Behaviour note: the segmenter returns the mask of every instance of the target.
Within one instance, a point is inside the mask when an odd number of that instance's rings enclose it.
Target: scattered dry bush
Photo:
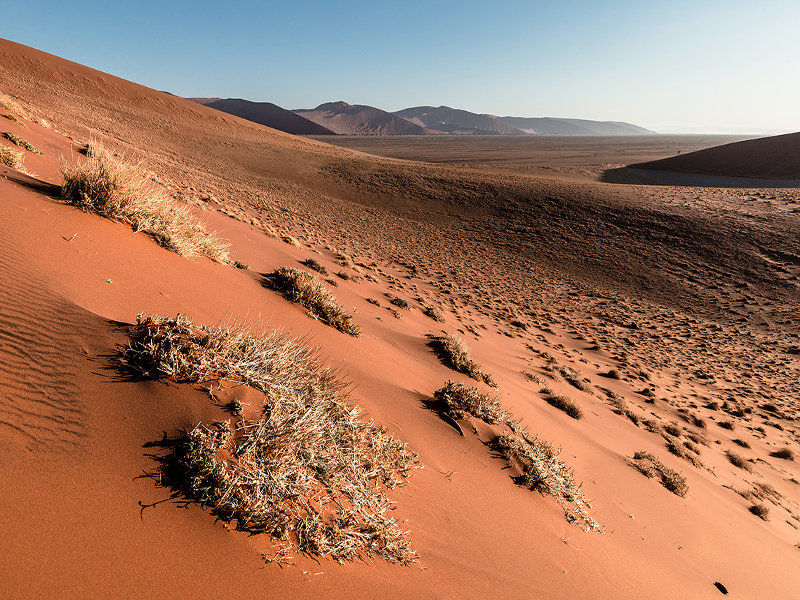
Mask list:
[[[688,491],[688,486],[685,478],[676,471],[666,466],[651,453],[644,451],[637,451],[634,455],[633,466],[643,474],[649,478],[654,477],[658,475],[663,486],[673,493],[683,498]]]
[[[31,152],[40,155],[44,153],[23,138],[13,133],[9,132],[5,132],[1,135],[9,141]]]
[[[743,469],[751,472],[752,468],[746,459],[742,456],[735,452],[729,450],[725,453],[730,463],[739,468]]]
[[[311,316],[353,337],[358,337],[361,333],[361,327],[353,321],[353,316],[345,311],[338,303],[332,293],[312,274],[298,269],[287,267],[281,267],[267,277],[269,283],[276,289],[284,293],[289,300],[297,303],[306,308]]]
[[[144,176],[140,166],[128,164],[114,158],[97,144],[90,144],[87,151],[88,161],[69,167],[62,167],[64,182],[61,195],[66,201],[84,210],[127,223],[136,231],[141,231],[151,236],[162,246],[183,256],[205,256],[217,262],[229,264],[228,246],[214,234],[209,232],[193,218],[188,208],[177,204],[167,197],[164,191]]]
[[[558,368],[559,372],[566,381],[578,389],[586,392],[591,393],[591,385],[583,381],[578,372],[567,366],[562,366]]]
[[[442,312],[436,307],[432,305],[426,305],[423,310],[423,314],[427,316],[437,322],[441,323],[445,322],[445,318]]]
[[[434,392],[434,398],[445,406],[449,415],[454,419],[462,419],[472,416],[491,424],[498,423],[509,423],[510,415],[500,404],[496,397],[481,392],[476,388],[466,386],[449,380],[442,388]]]
[[[695,467],[702,468],[703,464],[699,457],[699,448],[686,441],[682,444],[677,443],[675,440],[667,440],[666,446],[669,452],[689,462]]]
[[[328,269],[312,258],[302,261],[301,264],[323,275],[328,275]]]
[[[740,439],[733,439],[732,442],[741,447],[746,448],[751,448],[750,444],[744,440]]]
[[[765,521],[769,520],[769,507],[762,503],[754,503],[749,507],[749,511],[760,518]]]
[[[463,373],[476,380],[484,382],[493,387],[497,387],[496,383],[490,375],[482,371],[479,365],[474,361],[471,358],[469,349],[461,338],[449,334],[439,337],[434,337],[430,344],[437,353],[442,361],[449,367],[459,372]]]
[[[375,553],[390,561],[408,565],[417,559],[404,533],[386,513],[391,507],[384,490],[396,487],[419,465],[417,456],[381,428],[361,420],[360,411],[344,402],[344,384],[333,371],[318,364],[315,352],[274,332],[266,336],[250,335],[240,326],[224,328],[197,326],[185,317],[168,318],[140,316],[131,332],[131,341],[121,357],[125,367],[150,377],[166,377],[180,382],[235,381],[265,393],[264,413],[258,419],[200,425],[174,442],[172,452],[162,459],[159,481],[212,508],[218,517],[252,533],[266,533],[274,537],[279,549],[275,557],[285,557],[292,546],[306,553],[347,560]]]
[[[17,100],[5,94],[0,93],[0,110],[23,118],[30,119],[30,115]]]
[[[794,452],[789,448],[783,448],[778,450],[777,450],[770,453],[770,456],[777,458],[789,460],[794,460]]]
[[[24,172],[24,167],[23,152],[14,150],[6,146],[0,145],[0,164],[3,164],[17,170]]]
[[[613,395],[609,396],[609,402],[612,406],[615,412],[626,417],[637,426],[642,418],[630,409],[624,399],[614,393]]]
[[[556,408],[564,412],[571,417],[577,420],[583,418],[583,413],[580,407],[571,399],[565,396],[547,393],[544,398],[547,403]]]
[[[557,501],[564,511],[568,521],[576,524],[587,532],[593,530],[602,531],[601,527],[590,514],[591,506],[589,500],[582,494],[580,484],[576,483],[573,470],[559,458],[560,452],[547,442],[531,436],[525,431],[520,431],[513,435],[503,435],[494,440],[493,447],[510,462],[517,464],[522,472],[519,482],[529,488],[551,496]]]

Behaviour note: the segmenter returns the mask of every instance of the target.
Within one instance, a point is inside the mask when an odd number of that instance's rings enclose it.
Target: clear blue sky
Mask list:
[[[185,96],[219,96],[271,101],[288,108],[307,108],[332,99],[373,105],[392,110],[423,104],[446,105],[499,115],[554,116],[628,121],[659,130],[800,130],[800,0],[683,0],[437,1],[373,2],[359,1],[258,2],[252,1],[74,1],[0,0],[0,35],[134,81]]]

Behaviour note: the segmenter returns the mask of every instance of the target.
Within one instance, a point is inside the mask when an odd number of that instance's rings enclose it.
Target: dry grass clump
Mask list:
[[[84,210],[127,223],[136,231],[141,231],[151,236],[160,245],[183,256],[205,256],[217,262],[228,264],[230,260],[227,246],[214,234],[209,232],[193,218],[188,208],[175,203],[156,185],[144,176],[140,166],[128,164],[116,159],[96,144],[90,144],[87,150],[88,160],[70,167],[62,167],[63,178],[62,197],[68,202]]]
[[[545,396],[545,401],[552,406],[564,412],[571,417],[575,419],[580,419],[583,417],[583,413],[580,407],[571,399],[561,395],[552,394],[548,392]]]
[[[9,132],[5,132],[1,135],[9,141],[29,151],[39,155],[43,155],[43,152],[31,144],[23,138],[13,133]]]
[[[5,94],[0,93],[0,110],[9,112],[7,113],[28,119],[30,118],[28,113],[17,100]],[[17,121],[15,118],[11,120]],[[3,116],[9,116],[8,114]]]
[[[491,424],[498,423],[506,423],[510,421],[510,415],[500,404],[496,397],[481,392],[476,388],[466,386],[449,380],[442,388],[434,392],[434,398],[445,405],[448,413],[454,419],[462,419],[472,416]]]
[[[300,262],[301,264],[323,275],[328,275],[328,269],[312,258]]]
[[[769,520],[769,507],[762,503],[754,503],[749,507],[749,511],[760,518],[765,521]]]
[[[14,150],[6,146],[0,146],[0,164],[3,164],[17,170],[24,171],[23,152]]]
[[[736,438],[738,439],[733,439],[732,442],[741,447],[746,448],[751,448],[750,444],[746,441],[741,439]]]
[[[666,466],[651,453],[644,451],[637,451],[634,455],[634,459],[633,466],[648,478],[652,478],[658,475],[663,486],[673,493],[681,497],[685,496],[689,489],[685,478],[676,471]]]
[[[434,320],[434,321],[442,323],[445,322],[445,318],[442,312],[436,307],[432,305],[426,305],[423,309],[423,314]]]
[[[637,426],[642,418],[630,409],[624,399],[615,394],[610,396],[609,397],[609,402],[612,406],[615,412],[626,417]]]
[[[333,295],[314,275],[298,269],[287,267],[281,267],[267,277],[273,287],[284,293],[289,300],[297,303],[308,309],[310,315],[335,328],[351,336],[357,337],[362,333],[359,325],[353,321],[353,316],[345,311],[338,303]]]
[[[590,513],[591,505],[580,490],[581,485],[575,482],[573,470],[559,458],[559,451],[546,441],[531,437],[526,431],[521,431],[514,435],[502,435],[493,442],[495,449],[509,461],[517,464],[522,472],[520,483],[533,490],[552,496],[557,501],[564,511],[568,521],[576,524],[585,531],[601,530],[601,526],[596,522]]]
[[[489,374],[482,371],[479,365],[471,359],[470,351],[462,339],[454,335],[448,334],[444,336],[433,338],[431,345],[445,364],[449,367],[457,371],[465,374],[478,381],[482,381],[493,387],[497,387],[497,384]]]
[[[559,372],[566,381],[578,389],[586,392],[591,393],[591,385],[583,381],[578,372],[568,366],[562,366],[558,368]]]
[[[264,393],[266,400],[261,418],[218,423],[210,427],[201,424],[178,440],[172,453],[162,460],[161,480],[191,498],[210,506],[221,520],[237,522],[238,528],[275,537],[281,557],[293,546],[304,552],[345,560],[375,553],[390,561],[408,565],[417,558],[395,520],[385,515],[391,507],[384,490],[399,486],[411,470],[420,466],[416,455],[381,428],[361,420],[359,409],[346,405],[343,393],[344,385],[332,371],[319,365],[313,351],[281,335],[251,336],[241,327],[224,328],[197,326],[184,317],[168,318],[140,316],[131,332],[131,343],[123,352],[124,365],[141,373],[188,383],[223,379],[248,385]]]
[[[770,453],[770,456],[777,458],[789,460],[794,460],[794,452],[789,448],[783,448],[778,450],[777,450]]]
[[[689,441],[685,441],[681,444],[676,440],[668,440],[666,442],[666,446],[669,452],[689,462],[695,467],[702,468],[703,464],[699,457],[700,449]]]
[[[745,458],[737,453],[730,450],[727,450],[725,454],[728,459],[730,463],[739,468],[743,469],[747,471],[751,471],[752,469],[746,458]]]

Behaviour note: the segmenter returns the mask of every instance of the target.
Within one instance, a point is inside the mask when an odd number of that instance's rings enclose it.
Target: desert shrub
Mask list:
[[[351,336],[357,337],[362,333],[359,325],[353,321],[353,317],[340,306],[333,295],[314,275],[298,269],[287,267],[281,267],[267,277],[273,287],[284,293],[290,301],[295,302],[308,309],[310,315],[331,326]]]
[[[737,453],[729,450],[725,453],[730,463],[739,468],[743,469],[747,471],[751,471],[752,469],[746,458],[745,458]]]
[[[531,489],[551,496],[557,501],[564,511],[568,521],[576,524],[585,531],[602,529],[590,514],[591,506],[581,491],[580,484],[576,483],[573,470],[559,458],[560,452],[547,442],[531,436],[525,431],[521,431],[514,435],[504,435],[497,438],[493,443],[494,448],[509,461],[517,464],[523,472],[519,482]]]
[[[762,503],[754,503],[749,507],[749,511],[760,518],[765,521],[769,520],[769,507]]]
[[[777,450],[770,453],[770,456],[777,458],[789,460],[793,460],[794,456],[794,452],[788,448],[784,448]]]
[[[669,436],[677,437],[681,435],[681,430],[676,424],[671,423],[664,426],[664,430]]]
[[[0,164],[3,164],[17,170],[24,171],[23,152],[14,150],[6,146],[0,145]]]
[[[669,452],[689,462],[700,469],[703,465],[699,458],[699,448],[696,447],[687,442],[680,444],[675,440],[667,440],[666,446]]]
[[[644,451],[637,451],[634,455],[634,459],[633,466],[643,474],[650,478],[658,475],[663,486],[673,493],[683,498],[688,491],[688,486],[685,478],[676,471],[666,466],[651,453]]]
[[[744,440],[740,439],[733,439],[732,442],[741,447],[745,448],[749,448],[751,447],[749,443]]]
[[[618,380],[621,379],[621,375],[617,369],[609,369],[609,370],[605,372],[599,373],[599,375],[607,378],[612,379]]]
[[[158,187],[143,174],[140,166],[128,164],[114,158],[100,147],[90,143],[87,162],[61,168],[64,179],[61,195],[66,201],[84,210],[127,223],[136,231],[141,231],[151,236],[162,246],[183,256],[205,256],[217,262],[229,264],[228,247],[214,234],[209,232],[193,218],[188,208],[175,203]]]
[[[463,373],[476,380],[484,382],[491,386],[496,387],[496,384],[490,375],[482,371],[479,365],[471,359],[470,352],[463,340],[456,336],[447,333],[447,335],[434,338],[431,343],[439,356],[447,366],[459,372]]]
[[[636,425],[638,426],[641,419],[641,417],[630,409],[624,399],[615,394],[609,397],[609,402],[613,407],[615,412],[621,415],[623,415]]]
[[[265,393],[263,415],[257,419],[198,426],[180,438],[162,464],[160,480],[212,508],[220,519],[237,522],[239,529],[272,535],[283,551],[294,545],[302,552],[346,560],[373,553],[406,565],[417,559],[404,533],[386,513],[391,507],[384,490],[394,488],[419,465],[417,457],[383,429],[361,419],[359,410],[345,403],[344,384],[333,371],[319,364],[314,351],[278,334],[250,336],[243,327],[216,328],[196,325],[184,317],[168,318],[140,315],[131,331],[131,342],[122,352],[122,363],[129,369],[150,377],[164,377],[180,382],[235,381]]]
[[[578,389],[582,391],[590,392],[591,386],[582,380],[578,372],[567,366],[562,366],[558,368],[559,372],[566,381]]]
[[[392,295],[387,293],[386,295],[388,299],[390,304],[402,309],[410,309],[409,303],[405,299],[398,297]]]
[[[0,112],[6,112],[24,118],[30,118],[28,113],[17,100],[5,94],[0,93]]]
[[[441,311],[437,307],[430,305],[426,305],[423,310],[423,314],[434,320],[434,321],[442,323],[445,322],[445,318]]]
[[[305,266],[323,275],[329,274],[327,268],[322,265],[312,258],[310,258],[300,262]]]
[[[580,419],[583,417],[583,413],[580,407],[571,399],[564,396],[548,393],[544,398],[546,402],[555,408],[561,410],[574,419]]]
[[[43,155],[43,153],[37,148],[28,142],[23,138],[13,133],[9,132],[3,132],[3,137],[16,145],[36,154]]]
[[[481,392],[476,388],[466,386],[449,380],[442,388],[434,392],[434,398],[445,405],[450,416],[455,419],[461,419],[472,416],[491,424],[498,423],[507,423],[510,419],[510,415],[500,404],[496,397]]]
[[[718,426],[724,429],[731,430],[733,430],[735,426],[733,422],[729,421],[720,421],[719,423],[718,421]]]

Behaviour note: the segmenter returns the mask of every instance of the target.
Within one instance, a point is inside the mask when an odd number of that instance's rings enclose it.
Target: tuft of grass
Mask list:
[[[297,303],[308,309],[310,315],[346,334],[357,337],[362,333],[359,325],[353,321],[353,317],[340,306],[331,292],[312,274],[298,269],[287,267],[281,267],[267,277],[273,287],[284,293],[289,300]]]
[[[734,423],[731,421],[721,421],[717,423],[719,427],[732,431],[735,427]]]
[[[644,451],[637,451],[634,455],[633,466],[648,478],[659,476],[662,485],[671,492],[681,497],[685,496],[689,489],[685,478],[676,471],[666,466],[651,453]]]
[[[578,372],[568,366],[562,366],[558,368],[559,372],[566,381],[578,389],[586,392],[591,393],[591,385],[583,381]]]
[[[770,453],[770,456],[777,458],[789,460],[794,460],[794,452],[789,448],[783,448],[778,450],[777,450]]]
[[[498,423],[509,423],[510,415],[500,404],[496,397],[480,392],[476,387],[468,387],[452,381],[448,381],[445,386],[433,393],[434,398],[445,405],[450,416],[454,419],[462,419],[472,416],[491,424]]]
[[[9,112],[11,116],[17,115],[16,116],[28,119],[31,118],[29,114],[16,99],[0,92],[0,110]],[[16,118],[11,120],[19,122]]]
[[[735,452],[728,449],[725,454],[728,459],[730,463],[739,468],[743,469],[747,471],[751,471],[752,469],[746,458]]]
[[[323,275],[328,275],[328,269],[312,258],[301,261],[301,264]]]
[[[580,407],[571,399],[564,396],[547,393],[544,399],[550,405],[564,412],[571,417],[577,420],[583,418],[583,413]]]
[[[732,442],[741,447],[746,448],[751,448],[750,444],[746,441],[741,439],[736,438],[738,439],[733,439]]]
[[[0,164],[3,164],[17,170],[24,172],[24,165],[23,152],[14,150],[6,146],[0,146]]]
[[[522,472],[520,483],[531,489],[553,497],[562,508],[568,521],[576,524],[585,531],[598,530],[602,529],[590,514],[591,506],[581,491],[580,484],[576,483],[573,470],[559,458],[560,452],[547,442],[531,436],[524,430],[514,435],[501,435],[493,441],[494,448],[510,462],[517,464]]]
[[[433,338],[431,345],[445,364],[449,367],[457,371],[465,374],[478,381],[482,381],[493,387],[497,387],[497,384],[489,374],[482,371],[481,366],[471,359],[470,350],[462,339],[454,335],[447,334],[444,336]]]
[[[40,155],[44,153],[23,138],[13,133],[9,132],[4,132],[2,135],[4,138],[18,146],[23,148],[31,152]]]
[[[754,503],[749,507],[749,511],[760,518],[765,521],[769,520],[769,510],[768,506],[762,503]]]
[[[188,208],[175,203],[155,184],[144,175],[142,168],[116,159],[98,145],[90,144],[87,151],[88,160],[73,166],[62,166],[63,181],[62,196],[67,202],[84,210],[127,223],[136,231],[141,231],[149,235],[160,245],[183,256],[204,256],[214,261],[226,264],[230,263],[227,246],[214,234],[209,232],[193,218]]]
[[[624,399],[615,394],[609,397],[609,402],[612,406],[615,412],[628,418],[633,423],[639,427],[639,421],[643,419],[636,413],[630,409]]]
[[[399,308],[403,309],[410,310],[410,306],[407,300],[399,297],[393,296],[389,294],[386,294],[389,300],[389,303]]]
[[[445,318],[442,312],[436,307],[432,305],[426,305],[423,309],[423,314],[427,316],[437,322],[441,323],[445,322]]]
[[[315,352],[279,334],[251,335],[240,325],[226,328],[199,326],[182,316],[166,318],[140,315],[131,331],[131,342],[122,352],[123,365],[146,376],[193,383],[224,379],[247,385],[266,394],[263,412],[259,419],[199,425],[173,443],[173,452],[162,459],[159,480],[195,500],[211,507],[220,520],[235,521],[240,529],[274,536],[281,557],[292,547],[313,555],[328,556],[341,561],[376,554],[394,563],[409,564],[417,560],[404,531],[386,514],[391,507],[385,491],[399,485],[419,464],[418,457],[383,429],[361,419],[359,410],[345,403],[344,384],[333,371],[318,364]]]

